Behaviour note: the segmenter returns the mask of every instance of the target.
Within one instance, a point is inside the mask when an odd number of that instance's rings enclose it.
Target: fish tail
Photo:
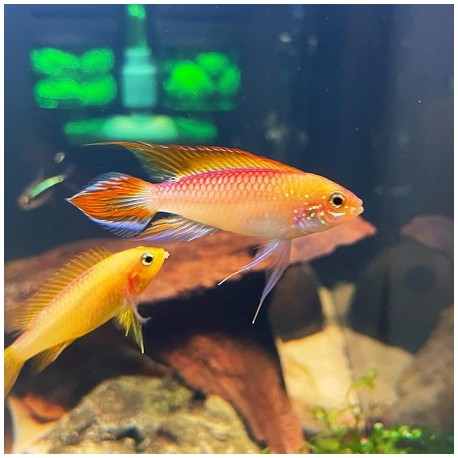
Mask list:
[[[154,204],[154,185],[137,178],[128,175],[116,173],[108,173],[98,177],[79,193],[67,200],[78,208],[91,219],[119,235],[128,237],[139,234],[147,225],[157,211]]]
[[[24,363],[17,355],[12,344],[4,350],[4,396],[6,397],[15,383]]]

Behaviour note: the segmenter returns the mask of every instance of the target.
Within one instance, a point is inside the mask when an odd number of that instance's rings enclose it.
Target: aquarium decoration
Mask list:
[[[127,12],[127,46],[124,50],[124,60],[121,71],[122,79],[122,100],[123,106],[129,109],[138,109],[153,108],[157,103],[157,69],[152,57],[152,53],[150,48],[147,43],[146,22],[146,13],[144,5],[132,4],[126,6]]]
[[[32,70],[43,78],[37,81],[34,88],[35,101],[39,107],[49,109],[72,109],[86,107],[95,107],[106,106],[115,99],[117,92],[117,83],[111,72],[113,68],[115,59],[113,50],[109,48],[97,48],[91,49],[79,56],[61,49],[46,47],[48,48],[33,49],[30,54],[30,58]]]
[[[204,144],[212,141],[217,135],[217,128],[212,118],[208,116],[190,117],[181,116],[175,117],[155,113],[151,111],[158,105],[158,67],[148,44],[146,23],[147,17],[145,6],[138,4],[126,5],[127,37],[121,67],[121,101],[128,114],[115,114],[109,117],[72,120],[65,124],[63,130],[69,141],[75,144],[111,140],[135,141],[140,139],[157,143],[175,143]],[[183,67],[178,66],[179,71],[174,73],[175,77],[169,85],[178,95],[178,100],[182,101],[191,93],[197,93],[191,100],[199,102],[194,108],[204,109],[200,99],[209,94],[223,95],[229,98],[238,91],[240,83],[240,71],[225,55],[218,53],[203,53],[198,58],[197,67],[204,76],[209,85],[205,93],[201,90],[203,86],[201,81],[191,72],[182,72]],[[69,67],[74,66],[77,61],[70,55],[64,55]],[[221,100],[213,108],[221,109]],[[54,66],[48,63],[46,68]],[[54,87],[54,92],[59,88]]]
[[[117,140],[134,141],[140,138],[147,140],[153,138],[155,142],[162,143],[181,142],[193,144],[206,143],[217,137],[217,127],[211,119],[203,119],[183,117],[173,117],[162,115],[132,114],[127,116],[120,115],[107,118],[101,118],[85,119],[67,122],[64,127],[64,132],[71,142],[78,145],[82,143],[110,140]]]
[[[237,96],[240,90],[241,72],[236,60],[227,53],[213,51],[199,53],[192,58],[178,58],[166,60],[164,64],[164,71],[166,75],[163,87],[165,95],[165,104],[168,108],[180,110],[207,111],[223,111],[235,108],[237,104]]]

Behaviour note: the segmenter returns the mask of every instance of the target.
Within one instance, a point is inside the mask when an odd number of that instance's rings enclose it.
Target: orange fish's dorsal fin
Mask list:
[[[127,304],[120,313],[116,317],[116,322],[121,328],[125,330],[125,335],[127,336],[132,328],[132,333],[135,341],[140,348],[142,353],[144,353],[144,345],[143,340],[142,329],[141,325],[139,321],[135,315],[131,306]]]
[[[22,330],[26,329],[32,320],[61,292],[71,283],[99,262],[112,254],[103,248],[95,248],[77,255],[47,279],[42,287],[23,304],[13,310],[5,316],[5,330],[9,331]]]
[[[219,170],[259,168],[273,170],[282,170],[299,172],[299,170],[271,159],[265,158],[239,149],[223,147],[204,146],[159,145],[140,142],[105,142],[94,145],[119,145],[131,150],[140,161],[152,179],[163,181],[206,172]]]
[[[69,340],[48,349],[40,353],[33,358],[32,363],[32,371],[35,373],[39,373],[54,361],[66,347],[67,347],[75,340]]]

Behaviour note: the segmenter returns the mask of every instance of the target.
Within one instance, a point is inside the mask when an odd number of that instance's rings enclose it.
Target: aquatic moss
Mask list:
[[[315,454],[346,454],[350,453],[359,454],[371,454],[444,453],[454,453],[454,439],[452,434],[438,434],[432,431],[402,424],[387,427],[381,421],[369,426],[362,425],[362,420],[366,414],[360,406],[349,403],[342,408],[328,409],[317,405],[312,411],[314,418],[323,424],[324,428],[318,433],[307,440],[299,452],[307,450]],[[370,369],[360,378],[355,380],[348,389],[348,394],[362,388],[374,389],[377,373],[374,369]],[[349,426],[341,420],[349,412],[353,420],[353,425]],[[261,453],[269,453],[269,449],[264,449]]]

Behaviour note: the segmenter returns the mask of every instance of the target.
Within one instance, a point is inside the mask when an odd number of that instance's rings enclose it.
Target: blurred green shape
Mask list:
[[[91,134],[95,134],[100,131],[103,126],[104,120],[102,119],[90,119],[88,120],[84,120],[69,122],[65,124],[64,128],[64,132],[67,136],[71,137],[90,136]]]
[[[129,16],[136,18],[140,20],[145,20],[146,16],[146,12],[144,6],[140,4],[129,4],[127,7],[127,11]]]
[[[173,96],[177,97],[197,99],[207,95],[213,91],[214,87],[207,73],[202,68],[192,61],[186,60],[185,61],[181,61],[173,65],[169,79],[165,83],[165,90]]]
[[[196,55],[192,59],[170,60],[165,61],[163,67],[166,76],[164,84],[165,97],[164,101],[165,105],[173,109],[204,111],[221,110],[231,110],[237,105],[236,95],[240,89],[241,79],[241,73],[239,67],[229,55],[222,52],[213,51],[211,52],[202,52]]]
[[[166,143],[179,142],[192,144],[209,143],[217,136],[217,129],[213,122],[202,120],[182,118],[177,118],[161,115],[134,114],[130,115],[113,116],[108,118],[94,119],[86,119],[68,122],[64,127],[64,133],[73,144],[111,140],[139,141],[139,139],[158,143]]]
[[[111,71],[114,65],[114,53],[112,49],[108,48],[96,48],[88,51],[83,54],[80,59],[81,68],[82,72],[87,73],[107,73]]]
[[[49,48],[35,49],[31,51],[30,56],[33,71],[53,76],[58,76],[65,72],[65,71],[78,69],[80,64],[78,57],[71,53],[55,48]]]
[[[180,137],[189,139],[195,142],[208,142],[217,137],[217,129],[215,125],[212,121],[206,121],[198,119],[194,119],[182,117],[174,118]]]
[[[45,99],[58,101],[61,100],[79,100],[81,96],[81,89],[79,84],[71,78],[61,77],[63,78],[50,78],[39,80],[35,86],[35,97],[41,107],[40,100]]]
[[[232,65],[225,70],[217,82],[217,89],[222,95],[227,96],[235,96],[239,90],[241,78],[240,71],[235,65]]]
[[[82,105],[97,106],[101,106],[106,105],[112,101],[116,97],[117,88],[115,79],[111,75],[107,75],[98,78],[94,78],[83,82],[80,84],[81,90],[81,94],[80,101]]]
[[[218,52],[208,52],[199,54],[196,58],[196,62],[203,68],[212,76],[215,76],[221,73],[228,67],[231,65],[231,62],[225,54]]]

